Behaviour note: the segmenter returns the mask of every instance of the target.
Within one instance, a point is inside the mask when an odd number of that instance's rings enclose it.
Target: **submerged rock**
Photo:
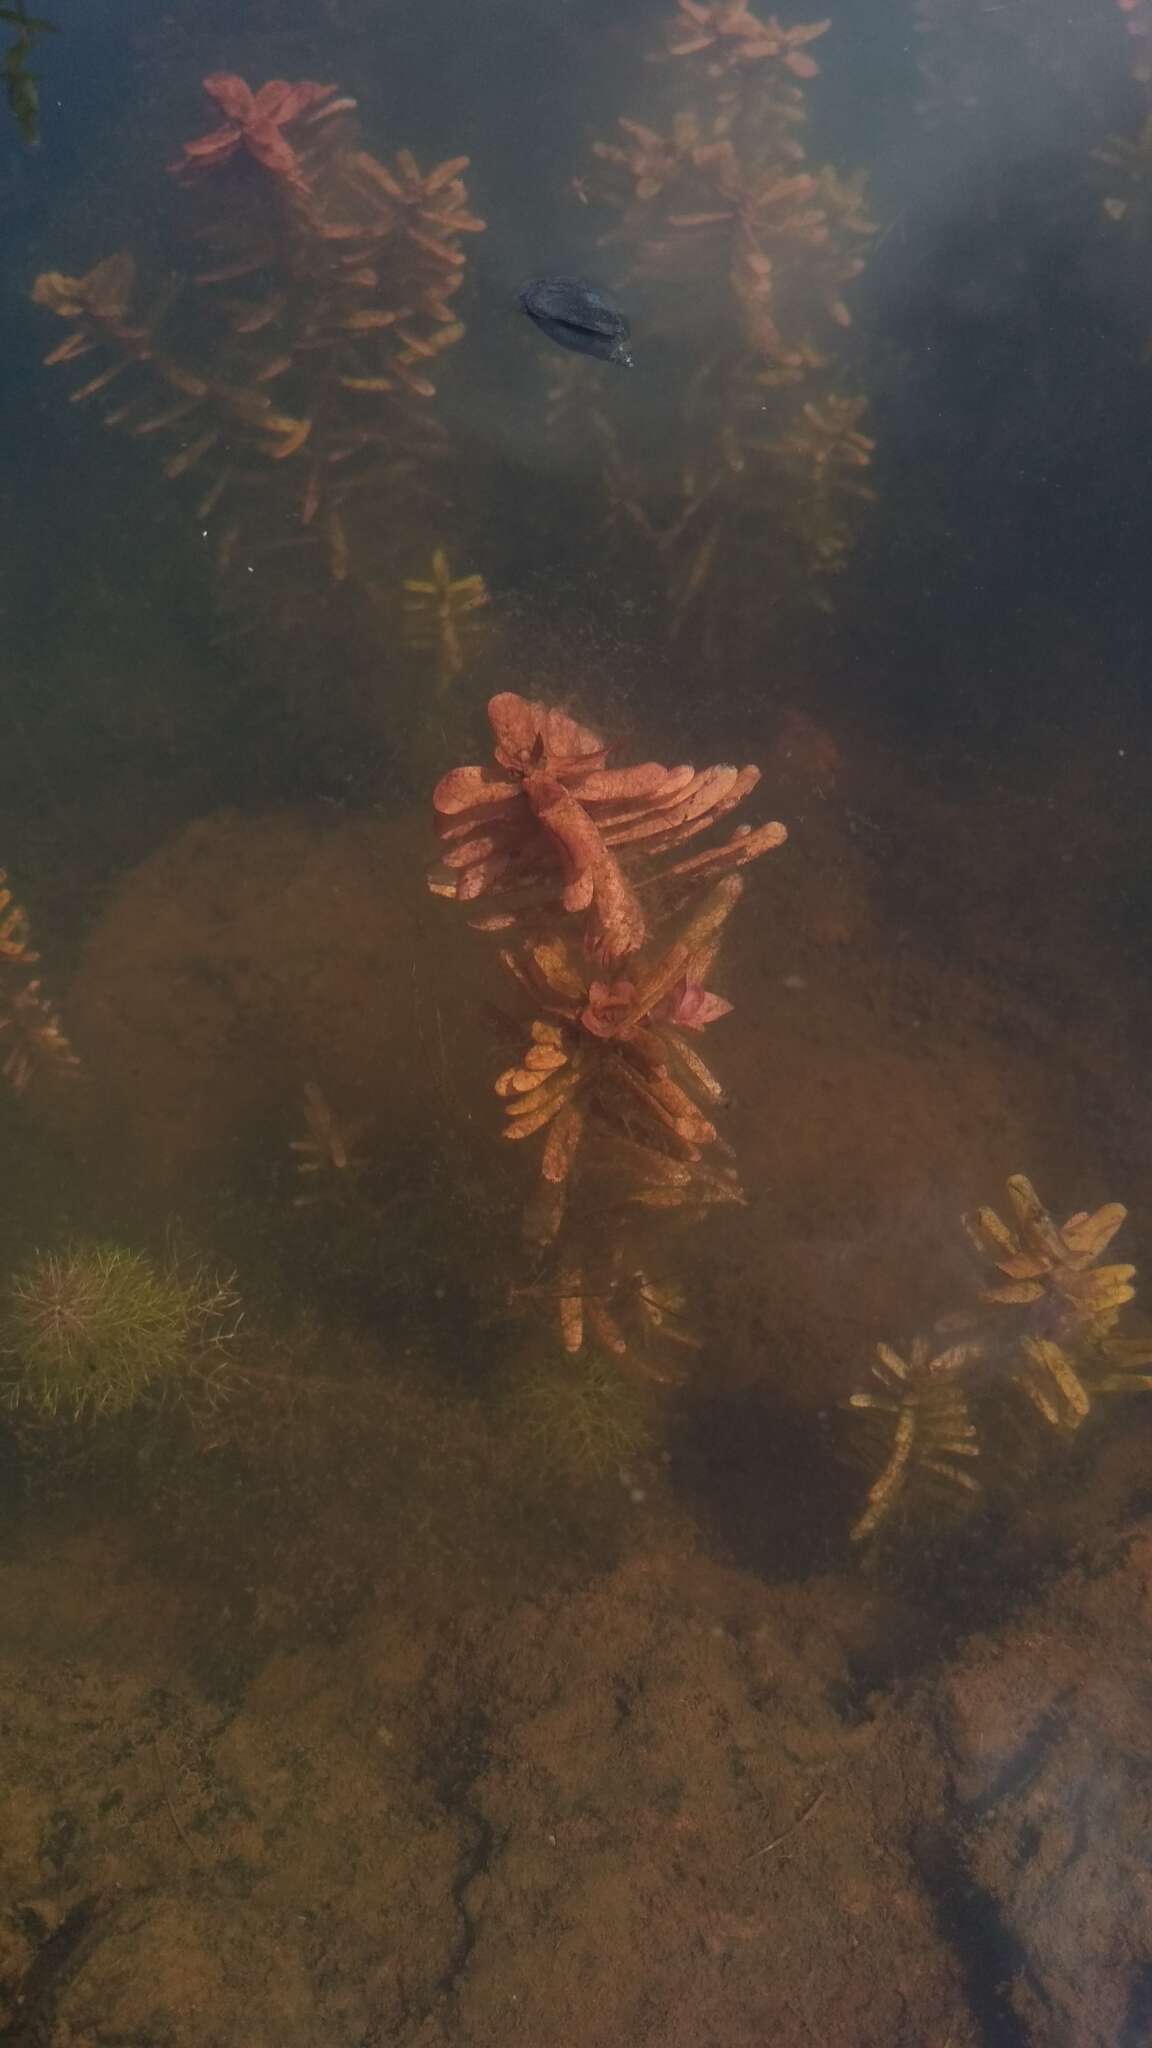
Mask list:
[[[958,1817],[969,1833],[962,1855],[971,1894],[985,1902],[980,1918],[998,1933],[996,1968],[1005,1979],[1006,2039],[1092,2048],[1147,2041],[1152,2018],[1147,1957],[1152,1950],[1152,1901],[1148,1881],[1148,1842],[1152,1819],[1152,1725],[1148,1711],[1147,1644],[1152,1614],[1152,1524],[1145,1519],[1102,1541],[1015,1625],[976,1641],[946,1684],[944,1724],[952,1742]]]

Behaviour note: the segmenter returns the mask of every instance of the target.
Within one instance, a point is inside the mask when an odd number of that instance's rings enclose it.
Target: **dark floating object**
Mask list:
[[[593,285],[568,279],[540,279],[526,284],[518,295],[520,307],[547,336],[563,347],[630,368],[635,367],[627,345],[630,332],[629,322],[606,294]]]

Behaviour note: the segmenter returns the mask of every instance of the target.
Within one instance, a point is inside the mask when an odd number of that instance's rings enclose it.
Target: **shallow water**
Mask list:
[[[0,1200],[1,2040],[23,2045],[734,2048],[772,2042],[1137,2048],[1152,2027],[1146,1894],[1152,1336],[1139,1280],[1147,1241],[1148,622],[1152,14],[1138,4],[839,4],[825,26],[686,6],[268,4],[89,10],[37,45],[42,141],[0,124],[3,376],[0,1016],[6,1187]],[[586,277],[625,309],[635,371],[554,348],[517,307],[530,276]],[[497,745],[504,808],[453,839]],[[463,845],[472,902],[428,892],[426,872]],[[755,860],[678,870],[778,818]],[[762,777],[689,784],[684,763],[756,765]],[[247,100],[270,78],[334,91]]]

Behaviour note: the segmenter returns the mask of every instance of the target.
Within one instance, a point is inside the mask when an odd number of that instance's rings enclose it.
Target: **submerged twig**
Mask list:
[[[205,1859],[192,1840],[177,1813],[170,1794],[158,1734],[154,1732],[152,1739],[163,1798],[174,1827],[177,1833],[195,1862],[202,1865]]]
[[[764,1846],[744,1859],[745,1863],[762,1859],[780,1846],[800,1829],[815,1812],[828,1795],[829,1786],[823,1785],[793,1822]]]

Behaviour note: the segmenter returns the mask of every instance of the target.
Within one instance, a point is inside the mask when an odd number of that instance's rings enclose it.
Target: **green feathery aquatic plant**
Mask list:
[[[104,1242],[75,1242],[58,1251],[38,1252],[11,1277],[0,1299],[0,1404],[44,1420],[80,1421],[124,1412],[146,1400],[161,1402],[186,1393],[237,1326],[239,1310],[230,1279],[219,1279],[200,1268],[161,1267],[142,1253]]]
[[[535,1356],[512,1377],[505,1393],[504,1411],[515,1434],[551,1470],[557,1470],[576,1483],[602,1478],[650,1451],[653,1443],[652,1405],[643,1386],[621,1374],[618,1362],[593,1355],[579,1359],[551,1356],[543,1360]]]

